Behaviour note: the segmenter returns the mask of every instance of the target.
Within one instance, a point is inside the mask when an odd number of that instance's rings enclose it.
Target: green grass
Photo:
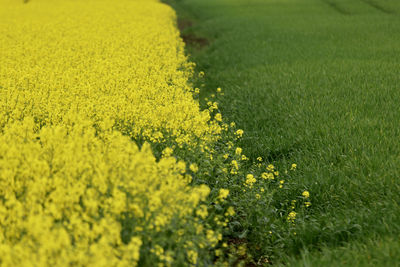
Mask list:
[[[349,242],[343,246],[334,248],[330,247],[322,247],[322,252],[311,252],[307,250],[303,251],[301,256],[301,260],[297,260],[296,258],[292,258],[285,264],[291,266],[331,266],[333,267],[338,266],[399,266],[400,260],[400,245],[398,239],[392,238],[386,238],[377,241],[369,240],[365,242]]]
[[[295,266],[338,266],[346,263],[350,266],[374,264],[380,266],[398,266],[400,262],[396,252],[400,251],[400,36],[400,2],[394,0],[177,0],[172,3],[181,18],[189,18],[195,23],[184,32],[207,38],[210,44],[202,49],[190,48],[191,58],[206,75],[204,97],[219,87],[223,88],[225,95],[220,104],[223,115],[245,130],[245,136],[240,145],[251,159],[261,156],[273,162],[278,166],[286,166],[294,162],[298,164],[298,171],[295,176],[298,192],[306,188],[311,192],[312,207],[310,216],[303,222],[299,222],[296,236],[286,242],[276,263],[285,262]]]

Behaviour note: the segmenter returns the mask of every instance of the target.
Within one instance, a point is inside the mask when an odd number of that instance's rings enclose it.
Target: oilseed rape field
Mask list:
[[[270,218],[260,217],[258,226],[272,244],[279,242],[279,235],[293,235],[292,227],[311,204],[309,191],[299,191],[294,199],[283,202],[279,209],[271,206],[276,194],[287,199],[282,190],[290,186],[290,175],[297,167],[293,163],[284,175],[260,157],[253,164],[237,145],[244,132],[223,119],[216,100],[225,93],[218,87],[202,110],[199,104],[199,90],[191,82],[205,74],[195,75],[194,64],[189,62],[176,23],[175,10],[156,0],[85,0],[34,0],[28,1],[0,0],[0,266],[200,266],[237,264],[249,254],[239,235],[246,229],[237,218],[244,217],[248,209],[269,211]]]
[[[138,264],[141,249],[150,255],[141,260],[169,264],[179,261],[196,264],[199,247],[213,247],[221,239],[219,231],[201,222],[207,217],[207,209],[200,205],[211,192],[207,185],[190,186],[191,177],[186,172],[186,163],[171,156],[171,148],[165,150],[162,157],[156,160],[148,142],[138,146],[133,140],[139,137],[153,143],[163,143],[167,139],[179,146],[192,147],[209,144],[217,140],[222,127],[210,118],[209,110],[202,112],[193,97],[188,81],[192,66],[186,60],[178,31],[175,26],[175,14],[171,8],[156,1],[61,1],[37,0],[24,4],[19,1],[1,0],[0,17],[0,242],[0,262],[2,266],[134,266]]]

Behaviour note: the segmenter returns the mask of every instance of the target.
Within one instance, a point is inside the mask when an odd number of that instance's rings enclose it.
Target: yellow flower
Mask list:
[[[200,206],[196,212],[196,216],[197,215],[203,219],[205,219],[208,215],[208,211],[207,206],[203,205],[200,205]]]
[[[218,198],[223,201],[224,200],[228,197],[229,193],[229,190],[227,189],[222,189],[222,188],[219,190],[219,194]]]
[[[235,151],[235,154],[240,155],[241,155],[242,151],[242,148],[238,147],[237,147]]]
[[[287,219],[288,221],[293,223],[295,221],[297,213],[295,211],[291,211],[288,215]]]
[[[246,254],[247,250],[247,248],[245,244],[239,246],[237,251],[238,255],[243,256]]]
[[[255,182],[256,182],[256,178],[253,176],[255,175],[249,174],[246,176],[246,180],[245,183],[251,187],[252,187]]]
[[[274,175],[272,173],[268,173],[264,172],[261,174],[261,177],[264,179],[268,179],[273,180],[274,179]]]
[[[197,252],[193,250],[190,250],[187,252],[187,256],[190,262],[195,265],[197,264],[198,254]]]
[[[182,229],[181,229],[177,231],[177,234],[180,236],[184,235],[185,231]]]
[[[173,151],[173,149],[169,147],[165,148],[162,152],[162,153],[164,157],[168,157],[172,155]]]
[[[236,160],[232,160],[231,163],[231,164],[235,170],[238,170],[239,169],[238,164]]]
[[[235,133],[238,138],[241,138],[243,135],[244,131],[242,129],[238,129]]]
[[[221,113],[217,113],[214,118],[216,121],[221,122],[222,121],[222,117]]]
[[[232,206],[228,207],[226,214],[224,215],[226,216],[234,216],[235,215],[235,211],[233,207]]]
[[[218,242],[218,236],[216,236],[215,232],[213,230],[209,229],[210,230],[207,230],[206,234],[207,238],[211,245],[211,246],[215,246]]]
[[[195,173],[198,172],[198,168],[199,169],[197,164],[193,163],[191,165],[190,163],[189,169],[193,172]]]
[[[305,198],[309,198],[310,194],[308,191],[304,191],[302,194],[303,197]]]

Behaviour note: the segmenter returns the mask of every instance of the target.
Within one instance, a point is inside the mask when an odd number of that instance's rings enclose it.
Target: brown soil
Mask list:
[[[193,22],[187,19],[178,19],[178,21],[177,25],[181,33],[181,36],[186,45],[199,49],[204,48],[204,47],[209,45],[209,41],[206,38],[197,36],[195,34],[191,33],[185,33],[185,30],[193,26]]]
[[[187,28],[191,27],[193,25],[192,21],[191,21],[188,19],[178,19],[177,25],[180,31],[182,31],[186,29]]]

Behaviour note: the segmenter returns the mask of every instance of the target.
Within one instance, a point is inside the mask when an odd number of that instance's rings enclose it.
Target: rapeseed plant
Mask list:
[[[175,254],[168,258],[165,254],[159,255],[156,237],[171,228],[172,221],[175,228],[185,229],[185,238],[180,238],[178,231],[171,239],[177,244],[194,238],[206,245],[215,245],[215,240],[209,241],[211,233],[197,234],[193,237],[191,233],[200,222],[202,218],[193,215],[200,203],[205,200],[211,190],[206,186],[190,186],[182,174],[182,168],[173,157],[165,157],[157,162],[147,143],[140,149],[129,138],[117,132],[110,132],[100,137],[96,137],[96,131],[90,121],[77,123],[74,127],[60,126],[44,126],[38,132],[33,119],[26,118],[22,121],[6,125],[0,138],[0,194],[2,198],[0,217],[0,259],[3,266],[18,266],[32,263],[44,266],[64,266],[75,264],[80,266],[119,265],[136,265],[139,259],[139,250],[149,242],[155,242],[156,255],[161,262],[167,260],[173,262]]]
[[[218,138],[218,134],[221,130],[218,124],[210,120],[210,111],[200,111],[198,103],[193,99],[192,89],[187,82],[193,67],[184,54],[182,41],[175,25],[175,15],[172,9],[156,1],[126,1],[92,0],[75,2],[63,1],[36,0],[24,5],[17,1],[1,0],[0,18],[1,22],[0,56],[1,60],[0,77],[2,90],[0,90],[0,126],[4,126],[8,122],[21,119],[28,115],[34,117],[39,126],[53,124],[73,124],[76,116],[90,118],[99,130],[116,129],[133,138],[143,137],[148,141],[162,142],[170,138],[174,139],[179,146],[193,145],[199,142],[210,142]],[[217,114],[216,119],[220,120],[222,116]]]

